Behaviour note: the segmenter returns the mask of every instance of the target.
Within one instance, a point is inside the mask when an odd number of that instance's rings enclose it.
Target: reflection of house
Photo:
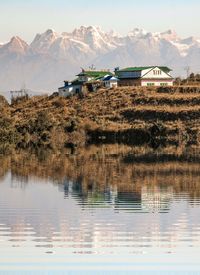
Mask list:
[[[149,186],[143,186],[142,189],[142,206],[143,210],[155,212],[164,211],[168,211],[171,199],[173,198],[173,188],[170,186],[163,187],[155,186],[147,187]]]
[[[173,84],[173,79],[171,75],[170,74],[171,69],[167,67],[152,66],[150,67],[134,67],[126,68],[121,70],[117,70],[115,71],[116,75],[119,79],[119,86],[172,86]]]
[[[126,191],[128,192],[123,191],[119,191],[118,193],[117,191],[117,195],[115,199],[115,208],[122,210],[125,209],[134,210],[141,210],[141,194],[139,192],[135,191]]]

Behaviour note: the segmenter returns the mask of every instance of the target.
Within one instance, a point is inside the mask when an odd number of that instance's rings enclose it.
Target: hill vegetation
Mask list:
[[[94,93],[89,93],[68,98],[63,98],[56,95],[49,96],[38,96],[21,100],[15,101],[10,105],[1,97],[0,109],[2,115],[0,119],[0,139],[1,143],[13,143],[22,146],[37,145],[74,146],[82,145],[86,143],[116,143],[114,142],[132,144],[138,143],[163,142],[196,144],[199,142],[200,100],[200,87],[191,87],[176,86],[159,88],[151,87],[123,87],[115,89],[101,89]]]

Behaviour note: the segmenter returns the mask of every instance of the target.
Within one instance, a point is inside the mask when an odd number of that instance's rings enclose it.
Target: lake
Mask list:
[[[82,149],[57,151],[53,149],[40,149],[12,150],[0,155],[0,274],[200,274],[200,156],[198,148],[193,148],[169,146],[165,148],[154,149],[147,147],[131,147],[124,145],[102,145],[100,146],[91,146]]]

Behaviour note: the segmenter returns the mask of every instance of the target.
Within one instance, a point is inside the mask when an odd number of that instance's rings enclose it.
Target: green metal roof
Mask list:
[[[104,77],[106,75],[114,75],[109,71],[86,71],[82,72],[76,76],[85,76],[97,78],[100,77]]]
[[[117,75],[117,72],[127,72],[142,71],[148,69],[156,68],[157,67],[161,70],[167,72],[173,71],[171,69],[165,66],[150,66],[146,67],[131,67],[125,68],[116,72]]]
[[[81,82],[77,79],[79,78],[75,79],[70,83],[73,85],[83,85],[83,82]]]
[[[158,68],[159,68],[165,72],[167,72],[167,73],[173,70],[168,67],[164,66],[158,66]]]
[[[98,82],[102,80],[104,76],[103,77],[101,76],[102,77],[97,77],[92,79],[87,82],[88,83]]]

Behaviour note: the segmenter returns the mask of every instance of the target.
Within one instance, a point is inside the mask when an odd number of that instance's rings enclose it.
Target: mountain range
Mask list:
[[[93,64],[98,69],[108,69],[112,70],[116,67],[160,65],[170,67],[173,71],[174,76],[186,76],[186,67],[189,67],[191,72],[200,72],[200,39],[193,37],[182,39],[174,31],[170,30],[160,33],[153,33],[137,28],[123,36],[119,35],[113,31],[105,32],[99,27],[90,26],[88,27],[82,26],[71,32],[64,32],[60,34],[50,29],[41,34],[37,34],[30,45],[16,35],[7,43],[0,44],[0,91],[4,92],[15,89],[20,89],[23,85],[35,91],[47,91],[51,92],[56,91],[58,87],[62,85],[63,80],[70,80],[74,79],[76,74],[80,72],[80,67],[87,68]]]

